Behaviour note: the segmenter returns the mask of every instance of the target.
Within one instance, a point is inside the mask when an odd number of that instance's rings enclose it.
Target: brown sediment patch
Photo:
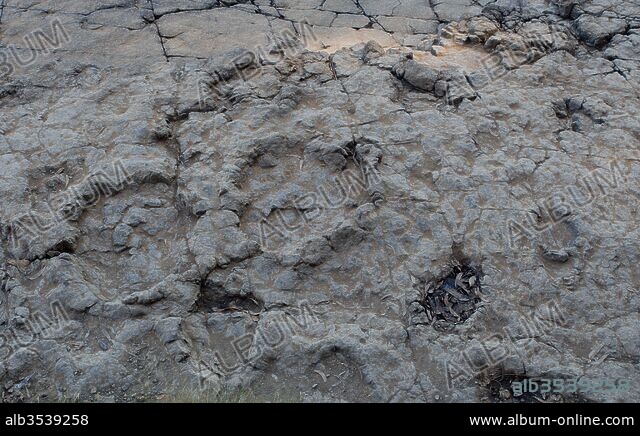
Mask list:
[[[351,29],[321,28],[315,27],[314,31],[317,36],[317,40],[309,42],[307,49],[313,51],[322,51],[332,54],[344,48],[349,48],[355,45],[373,40],[380,44],[384,48],[399,47],[398,43],[391,34],[378,29]]]
[[[414,51],[414,59],[417,61],[438,69],[455,67],[459,67],[469,72],[479,70],[483,68],[482,62],[488,55],[481,45],[455,44],[444,46],[438,57],[428,52]]]

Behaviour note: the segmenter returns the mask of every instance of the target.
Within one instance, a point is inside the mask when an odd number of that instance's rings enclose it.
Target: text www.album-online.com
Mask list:
[[[598,416],[594,417],[579,415],[553,418],[542,416],[526,416],[519,414],[509,417],[505,419],[500,416],[478,416],[469,418],[471,426],[519,426],[536,425],[547,426],[551,425],[566,426],[601,426],[635,426],[635,421],[633,417],[608,417],[602,418]]]

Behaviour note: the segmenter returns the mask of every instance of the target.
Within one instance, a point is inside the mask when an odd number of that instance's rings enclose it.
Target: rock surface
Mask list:
[[[512,394],[493,397],[487,386],[500,377],[583,379],[622,387],[538,395],[544,401],[640,401],[640,258],[638,210],[640,159],[640,5],[634,0],[359,0],[100,0],[3,0],[0,7],[0,192],[3,206],[0,212],[0,389],[2,401],[174,401],[247,392],[264,401],[512,401]],[[447,320],[447,329],[434,324],[437,317]],[[457,313],[470,300],[474,310]],[[438,299],[428,298],[438,283]]]

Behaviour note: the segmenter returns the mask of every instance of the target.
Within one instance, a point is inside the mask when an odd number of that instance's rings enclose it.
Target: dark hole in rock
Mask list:
[[[218,311],[242,311],[256,314],[262,311],[264,307],[264,303],[250,292],[239,294],[234,294],[230,293],[223,288],[215,286],[211,286],[211,283],[207,282],[201,288],[200,295],[196,303],[198,310],[211,312]]]
[[[477,309],[482,304],[481,270],[460,262],[454,261],[449,273],[426,283],[420,284],[420,303],[424,309],[428,320],[436,330],[447,331],[457,324],[465,322]]]
[[[74,242],[67,240],[62,240],[46,252],[45,258],[52,258],[57,256],[63,253],[73,254],[75,250]]]

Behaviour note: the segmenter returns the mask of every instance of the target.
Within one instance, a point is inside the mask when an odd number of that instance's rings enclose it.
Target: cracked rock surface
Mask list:
[[[640,191],[640,4],[632,0],[267,0],[4,0],[0,9],[0,229],[0,390],[2,401],[172,401],[207,393],[247,392],[264,401],[377,401],[381,402],[492,401],[479,380],[487,376],[627,381],[624,389],[585,389],[578,401],[640,401],[640,237],[638,202]],[[65,31],[55,49],[34,45],[38,28],[50,37],[54,21]],[[577,397],[560,393],[538,401],[571,401]]]

